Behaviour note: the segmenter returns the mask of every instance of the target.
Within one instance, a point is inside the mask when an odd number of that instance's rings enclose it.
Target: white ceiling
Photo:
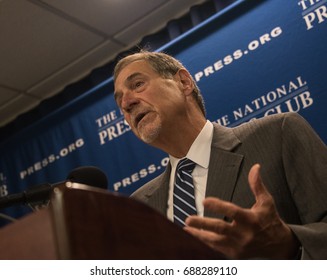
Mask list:
[[[66,86],[86,76],[95,68],[103,65],[113,59],[121,52],[130,48],[140,42],[143,37],[160,30],[170,20],[180,17],[189,11],[191,6],[205,2],[205,0],[0,0],[0,126],[3,126],[13,120],[19,115],[38,105],[41,101],[58,93]]]

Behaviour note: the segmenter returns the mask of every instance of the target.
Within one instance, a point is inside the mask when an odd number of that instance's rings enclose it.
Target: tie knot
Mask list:
[[[182,171],[184,171],[190,174],[191,174],[194,169],[194,168],[196,164],[194,162],[187,158],[183,158],[185,159],[180,160],[177,166],[177,170]]]

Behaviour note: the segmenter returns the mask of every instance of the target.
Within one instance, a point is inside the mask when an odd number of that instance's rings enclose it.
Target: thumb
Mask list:
[[[264,184],[263,183],[260,173],[261,166],[259,165],[261,164],[257,164],[253,165],[249,172],[248,177],[248,179],[249,185],[256,199],[257,202],[262,196],[269,195],[269,194]]]

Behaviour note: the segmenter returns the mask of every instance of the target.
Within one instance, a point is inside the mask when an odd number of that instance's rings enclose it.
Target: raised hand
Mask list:
[[[277,259],[293,259],[296,255],[300,244],[288,226],[281,219],[275,207],[273,198],[266,188],[260,176],[260,164],[255,164],[251,169],[248,176],[248,180],[251,190],[255,197],[256,203],[249,209],[244,209],[232,203],[215,198],[209,197],[203,201],[204,207],[212,212],[222,214],[229,218],[231,222],[225,221],[220,219],[192,216],[187,219],[185,230],[200,239],[214,249],[219,251],[232,259],[247,259],[254,258]]]

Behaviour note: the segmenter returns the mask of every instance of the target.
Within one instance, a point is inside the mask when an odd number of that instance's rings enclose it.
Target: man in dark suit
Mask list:
[[[174,201],[174,186],[176,169],[180,160],[186,157],[196,163],[192,173],[197,214],[187,217],[180,222],[185,225],[184,229],[228,257],[235,259],[261,258],[276,259],[327,259],[327,156],[326,147],[309,125],[296,113],[279,114],[252,121],[235,128],[227,128],[207,121],[205,117],[205,108],[201,94],[193,78],[180,62],[168,55],[161,53],[141,52],[122,59],[115,68],[115,99],[136,136],[143,141],[168,153],[170,158],[170,163],[165,172],[135,192],[132,196],[150,205],[172,220],[176,220]]]

